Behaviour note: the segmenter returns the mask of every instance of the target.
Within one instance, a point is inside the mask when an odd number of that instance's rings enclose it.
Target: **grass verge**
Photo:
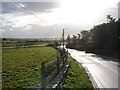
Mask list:
[[[67,77],[65,81],[65,84],[63,85],[63,89],[66,88],[72,88],[70,89],[75,88],[86,88],[93,89],[93,86],[90,80],[89,79],[89,78],[84,68],[79,66],[78,62],[76,62],[76,60],[71,57],[71,61],[70,68],[68,72]]]

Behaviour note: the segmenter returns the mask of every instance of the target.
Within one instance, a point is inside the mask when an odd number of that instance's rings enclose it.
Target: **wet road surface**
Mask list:
[[[90,53],[85,53],[85,51],[80,51],[72,49],[68,49],[68,51],[74,59],[75,59],[80,63],[82,63],[82,66],[86,69],[88,74],[90,77],[93,84],[95,88],[118,88],[118,63],[117,61],[119,60],[111,57],[109,57],[97,56],[97,55]]]

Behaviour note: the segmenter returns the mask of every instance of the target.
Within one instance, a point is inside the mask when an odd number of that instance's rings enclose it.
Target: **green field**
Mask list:
[[[60,55],[58,51],[55,49],[51,47],[47,47],[45,46],[49,43],[45,42],[27,43],[17,43],[13,42],[11,43],[4,43],[4,47],[1,48],[3,48],[2,53],[2,87],[5,88],[16,88],[20,87],[25,88],[34,88],[40,84],[41,82],[41,62],[44,61],[47,63],[48,63],[51,61],[56,59],[58,55]],[[67,78],[65,81],[65,85],[64,83],[63,88],[93,88],[92,84],[83,67],[80,68],[77,62],[72,57],[71,59],[71,67],[68,72]],[[16,48],[19,47],[21,48]]]
[[[71,59],[71,62],[69,71],[68,72],[67,79],[65,80],[65,84],[63,85],[63,89],[66,88],[72,88],[70,89],[75,88],[88,88],[93,89],[93,86],[90,80],[89,79],[88,75],[86,74],[85,70],[82,66],[80,67],[78,63],[76,62],[77,61],[72,58]]]
[[[25,41],[27,42],[23,41],[12,41],[6,42],[8,41],[2,41],[2,47],[4,48],[8,47],[6,48],[11,47],[22,47],[20,46],[24,47],[23,46],[29,47],[27,46],[34,46],[32,45],[36,46],[34,45],[39,46],[44,46],[48,44],[49,43],[54,43],[52,42],[45,42],[47,41],[41,42],[32,42],[28,41],[30,42]]]
[[[2,52],[2,73],[3,71],[2,78],[2,82],[3,80],[2,87],[5,88],[14,88],[18,87],[29,88],[35,88],[41,81],[41,75],[40,70],[41,72],[40,65],[41,67],[41,62],[44,61],[47,63],[51,61],[56,59],[59,54],[57,50],[51,47],[33,47],[29,48],[25,48],[11,49],[3,49]],[[20,75],[23,74],[25,75]],[[28,73],[25,73],[26,72]]]

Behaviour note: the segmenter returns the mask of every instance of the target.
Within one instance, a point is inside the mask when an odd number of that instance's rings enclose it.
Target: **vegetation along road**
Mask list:
[[[57,50],[52,47],[48,46],[43,46],[43,42],[41,47],[41,44],[40,47],[33,46],[35,45],[29,46],[31,45],[22,46],[18,46],[22,48],[16,48],[15,49],[16,45],[10,47],[3,47],[6,48],[2,50],[2,88],[34,88],[40,84],[41,82],[41,62],[44,61],[47,63],[48,63],[51,61],[56,59],[60,54]],[[88,76],[84,69],[79,67],[79,65],[75,60],[71,58],[71,62],[70,66],[71,66],[68,72],[68,73],[67,77],[63,86],[63,88],[93,88],[91,81],[90,81]],[[46,45],[45,43],[44,45]],[[38,44],[37,46],[39,46]],[[24,48],[25,47],[27,48]]]

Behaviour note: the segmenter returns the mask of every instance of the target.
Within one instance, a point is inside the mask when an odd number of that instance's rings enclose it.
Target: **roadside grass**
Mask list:
[[[35,88],[39,83],[40,85],[41,79],[41,62],[44,61],[47,63],[49,63],[51,61],[56,59],[59,54],[59,52],[55,49],[51,47],[33,47],[31,48],[26,48],[10,49],[3,49],[2,52],[2,88],[15,88],[19,87],[26,88]],[[24,75],[21,75],[22,74]]]
[[[63,85],[63,89],[66,88],[72,88],[70,89],[75,88],[84,88],[82,89],[86,88],[93,89],[93,86],[90,80],[89,79],[89,78],[85,70],[82,66],[80,67],[78,63],[79,62],[75,62],[77,61],[71,57],[70,69],[69,69],[66,80],[65,79],[65,84]]]

